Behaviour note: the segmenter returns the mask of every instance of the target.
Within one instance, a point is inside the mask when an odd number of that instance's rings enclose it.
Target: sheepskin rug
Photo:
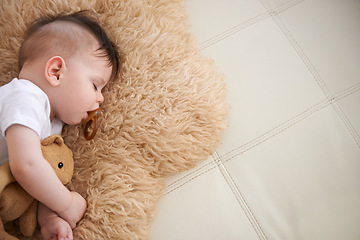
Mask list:
[[[225,98],[225,87],[224,78],[217,70],[213,61],[200,55],[195,42],[189,32],[183,0],[22,0],[1,0],[0,13],[0,85],[5,84],[18,74],[17,55],[26,27],[35,19],[44,14],[52,14],[90,9],[94,11],[111,39],[123,53],[121,76],[114,81],[110,82],[103,92],[105,99],[98,120],[99,129],[95,138],[90,141],[85,140],[80,126],[65,126],[63,133],[66,143],[74,151],[75,171],[70,188],[80,193],[87,199],[88,207],[87,212],[74,231],[75,239],[91,240],[96,239],[148,239],[157,203],[162,196],[165,178],[171,174],[190,169],[199,161],[207,159],[219,142],[226,123],[228,110]],[[39,232],[31,239],[41,239]]]

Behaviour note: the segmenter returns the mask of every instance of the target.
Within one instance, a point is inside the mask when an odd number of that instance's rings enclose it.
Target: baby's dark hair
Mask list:
[[[30,26],[26,32],[24,42],[20,48],[18,64],[20,71],[25,63],[37,57],[50,49],[55,48],[55,50],[52,50],[52,54],[63,55],[70,55],[84,47],[88,47],[91,41],[85,37],[86,32],[91,34],[99,44],[99,48],[95,51],[100,53],[99,57],[106,57],[109,65],[112,66],[112,72],[111,79],[116,78],[119,72],[120,66],[120,56],[114,44],[109,39],[104,30],[94,18],[89,15],[93,13],[89,11],[81,11],[70,14],[64,14],[64,13],[54,16],[44,16],[34,21]],[[76,26],[79,28],[70,28],[67,26]],[[69,23],[66,27],[63,23]]]

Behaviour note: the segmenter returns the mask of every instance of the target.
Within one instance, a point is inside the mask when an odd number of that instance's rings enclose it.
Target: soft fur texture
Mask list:
[[[170,174],[192,168],[197,161],[206,159],[214,150],[226,125],[227,107],[225,100],[225,86],[223,76],[217,73],[214,63],[200,55],[188,31],[183,1],[177,0],[101,0],[94,1],[75,0],[2,0],[0,8],[0,85],[8,82],[17,75],[17,53],[27,25],[40,15],[91,9],[97,13],[100,21],[110,37],[124,54],[121,77],[110,83],[104,90],[105,101],[99,114],[99,129],[93,141],[86,141],[79,126],[65,127],[63,134],[65,141],[73,150],[75,162],[74,176],[70,187],[83,195],[88,200],[88,209],[84,218],[73,232],[76,239],[148,239],[150,228],[156,205],[162,196],[163,179]]]

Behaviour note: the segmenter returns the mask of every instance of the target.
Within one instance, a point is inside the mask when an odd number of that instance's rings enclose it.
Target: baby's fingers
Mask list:
[[[59,226],[58,231],[58,236],[57,240],[73,240],[73,235],[72,230],[69,225],[68,227],[65,226]]]

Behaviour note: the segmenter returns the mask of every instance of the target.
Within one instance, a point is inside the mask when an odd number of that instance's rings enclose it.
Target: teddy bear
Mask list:
[[[10,170],[9,164],[8,162],[0,166],[0,239],[5,240],[15,240],[17,238],[7,233],[4,228],[4,224],[7,222],[17,220],[21,232],[24,236],[28,237],[34,234],[37,224],[37,208],[38,202],[25,191],[16,181],[13,177]],[[51,135],[41,141],[41,148],[43,156],[50,164],[58,177],[63,184],[66,185],[71,181],[74,169],[74,163],[72,151],[65,145],[61,136],[57,135]]]

